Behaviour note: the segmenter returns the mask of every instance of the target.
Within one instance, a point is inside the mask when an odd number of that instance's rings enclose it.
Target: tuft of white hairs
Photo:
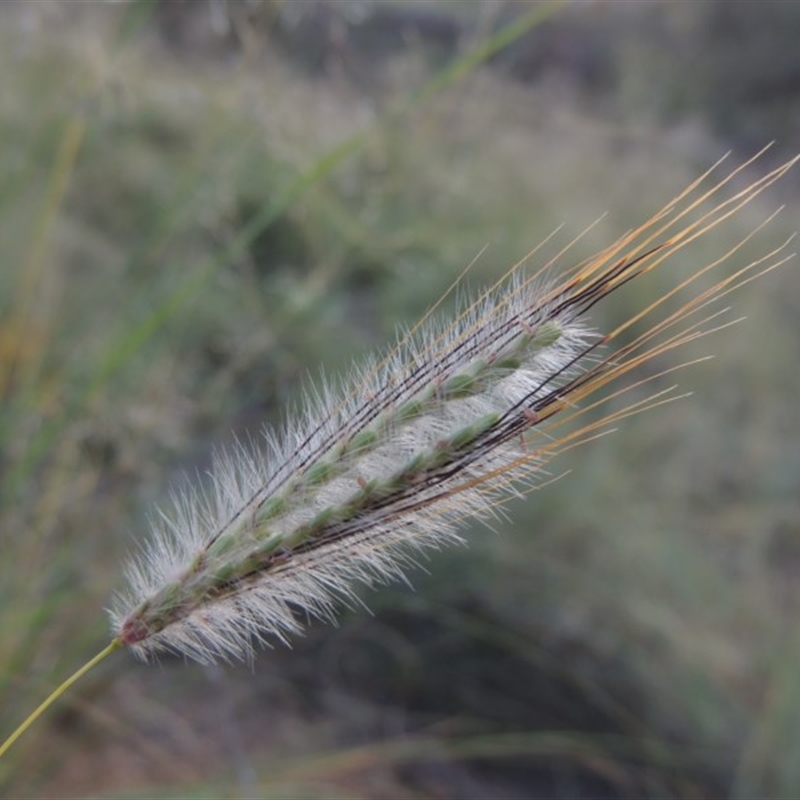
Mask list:
[[[253,454],[241,446],[216,458],[206,485],[175,497],[170,511],[160,513],[145,553],[128,567],[129,591],[119,598],[113,616],[116,631],[121,632],[132,616],[144,623],[131,645],[140,654],[167,647],[204,661],[216,655],[246,655],[255,638],[271,635],[283,638],[299,630],[299,615],[330,616],[336,599],[353,600],[352,585],[400,577],[414,550],[457,539],[456,526],[466,517],[485,517],[511,485],[508,481],[488,489],[479,479],[528,453],[520,432],[534,422],[534,412],[524,413],[571,379],[581,367],[581,357],[596,338],[569,305],[554,314],[542,299],[548,293],[517,280],[460,313],[455,323],[433,322],[403,339],[380,363],[370,362],[353,372],[348,383],[359,389],[344,394],[325,382],[310,391],[303,406],[279,432],[266,431],[263,451]],[[509,478],[527,475],[534,464],[524,459]],[[453,486],[472,481],[475,486],[448,497]],[[504,431],[510,420],[521,430]]]

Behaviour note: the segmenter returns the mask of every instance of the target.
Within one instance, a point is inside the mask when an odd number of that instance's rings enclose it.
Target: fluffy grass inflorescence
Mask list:
[[[675,397],[664,389],[624,407],[593,413],[632,385],[617,381],[646,362],[719,327],[720,309],[708,309],[710,303],[785,260],[780,247],[708,286],[700,279],[735,253],[744,241],[699,269],[611,331],[595,331],[585,319],[593,305],[635,277],[648,272],[742,208],[790,169],[794,160],[721,200],[720,194],[751,162],[716,180],[711,169],[649,220],[592,258],[556,275],[552,261],[529,277],[518,264],[503,281],[469,304],[451,321],[426,320],[402,337],[392,351],[356,370],[344,392],[322,385],[279,433],[267,433],[264,451],[253,455],[243,447],[217,459],[205,488],[183,493],[159,519],[141,557],[129,566],[129,589],[118,597],[112,614],[114,641],[144,656],[165,648],[205,661],[221,656],[246,656],[259,638],[292,635],[306,615],[330,616],[337,599],[353,599],[354,584],[398,577],[418,550],[458,538],[458,524],[467,517],[487,518],[509,497],[538,484],[545,464],[561,451],[594,437],[622,418]],[[675,309],[666,301],[691,284],[690,297]]]

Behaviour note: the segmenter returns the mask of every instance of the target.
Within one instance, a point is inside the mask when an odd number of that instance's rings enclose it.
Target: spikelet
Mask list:
[[[585,315],[594,304],[635,277],[648,272],[747,204],[791,168],[793,160],[724,200],[719,194],[750,162],[714,182],[710,178],[717,164],[648,221],[591,259],[552,279],[552,264],[527,278],[519,265],[499,284],[469,305],[451,322],[426,321],[401,338],[395,348],[350,376],[348,392],[321,386],[279,433],[267,433],[265,450],[255,456],[241,448],[216,460],[207,487],[178,496],[170,512],[162,514],[142,557],[128,568],[129,587],[112,612],[114,637],[143,657],[164,648],[202,660],[249,654],[254,643],[269,636],[284,639],[298,630],[303,616],[330,617],[338,600],[353,600],[353,585],[400,577],[418,550],[458,539],[458,525],[467,517],[487,518],[504,499],[538,483],[545,464],[557,453],[591,438],[623,417],[665,402],[664,391],[598,419],[580,420],[582,415],[625,390],[609,385],[654,358],[720,326],[708,304],[787,259],[778,248],[705,289],[699,289],[676,311],[665,310],[664,301],[731,257],[746,239],[609,332],[591,330]],[[621,337],[622,333],[646,318],[643,333]]]

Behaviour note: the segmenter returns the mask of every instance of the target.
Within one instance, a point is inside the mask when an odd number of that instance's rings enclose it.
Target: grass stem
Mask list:
[[[0,759],[40,716],[76,682],[112,653],[122,647],[122,642],[116,637],[102,650],[57,687],[17,728],[0,746]]]

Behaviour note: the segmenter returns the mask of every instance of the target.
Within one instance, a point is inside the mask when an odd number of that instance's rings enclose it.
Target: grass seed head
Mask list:
[[[263,451],[253,455],[240,448],[218,458],[206,487],[177,496],[170,511],[160,515],[142,556],[128,566],[128,590],[119,596],[112,615],[115,638],[142,656],[167,648],[204,661],[220,656],[246,656],[256,641],[268,637],[286,638],[299,630],[301,615],[330,617],[337,601],[354,599],[354,584],[396,579],[413,560],[415,551],[458,539],[458,526],[466,517],[489,518],[506,498],[538,483],[544,465],[559,452],[591,439],[625,416],[658,406],[667,399],[664,391],[599,416],[589,413],[643,380],[620,380],[649,361],[719,327],[708,304],[787,259],[781,247],[703,289],[698,279],[737,253],[742,241],[714,262],[702,266],[610,331],[594,331],[585,318],[590,308],[637,276],[651,271],[750,202],[791,167],[793,160],[727,197],[722,192],[751,162],[717,179],[712,168],[644,224],[588,260],[553,277],[553,264],[526,278],[522,264],[450,320],[428,319],[401,339],[393,349],[354,373],[341,393],[326,384],[316,389],[296,416],[278,432],[267,432]],[[676,310],[666,304],[679,290],[694,290]]]

